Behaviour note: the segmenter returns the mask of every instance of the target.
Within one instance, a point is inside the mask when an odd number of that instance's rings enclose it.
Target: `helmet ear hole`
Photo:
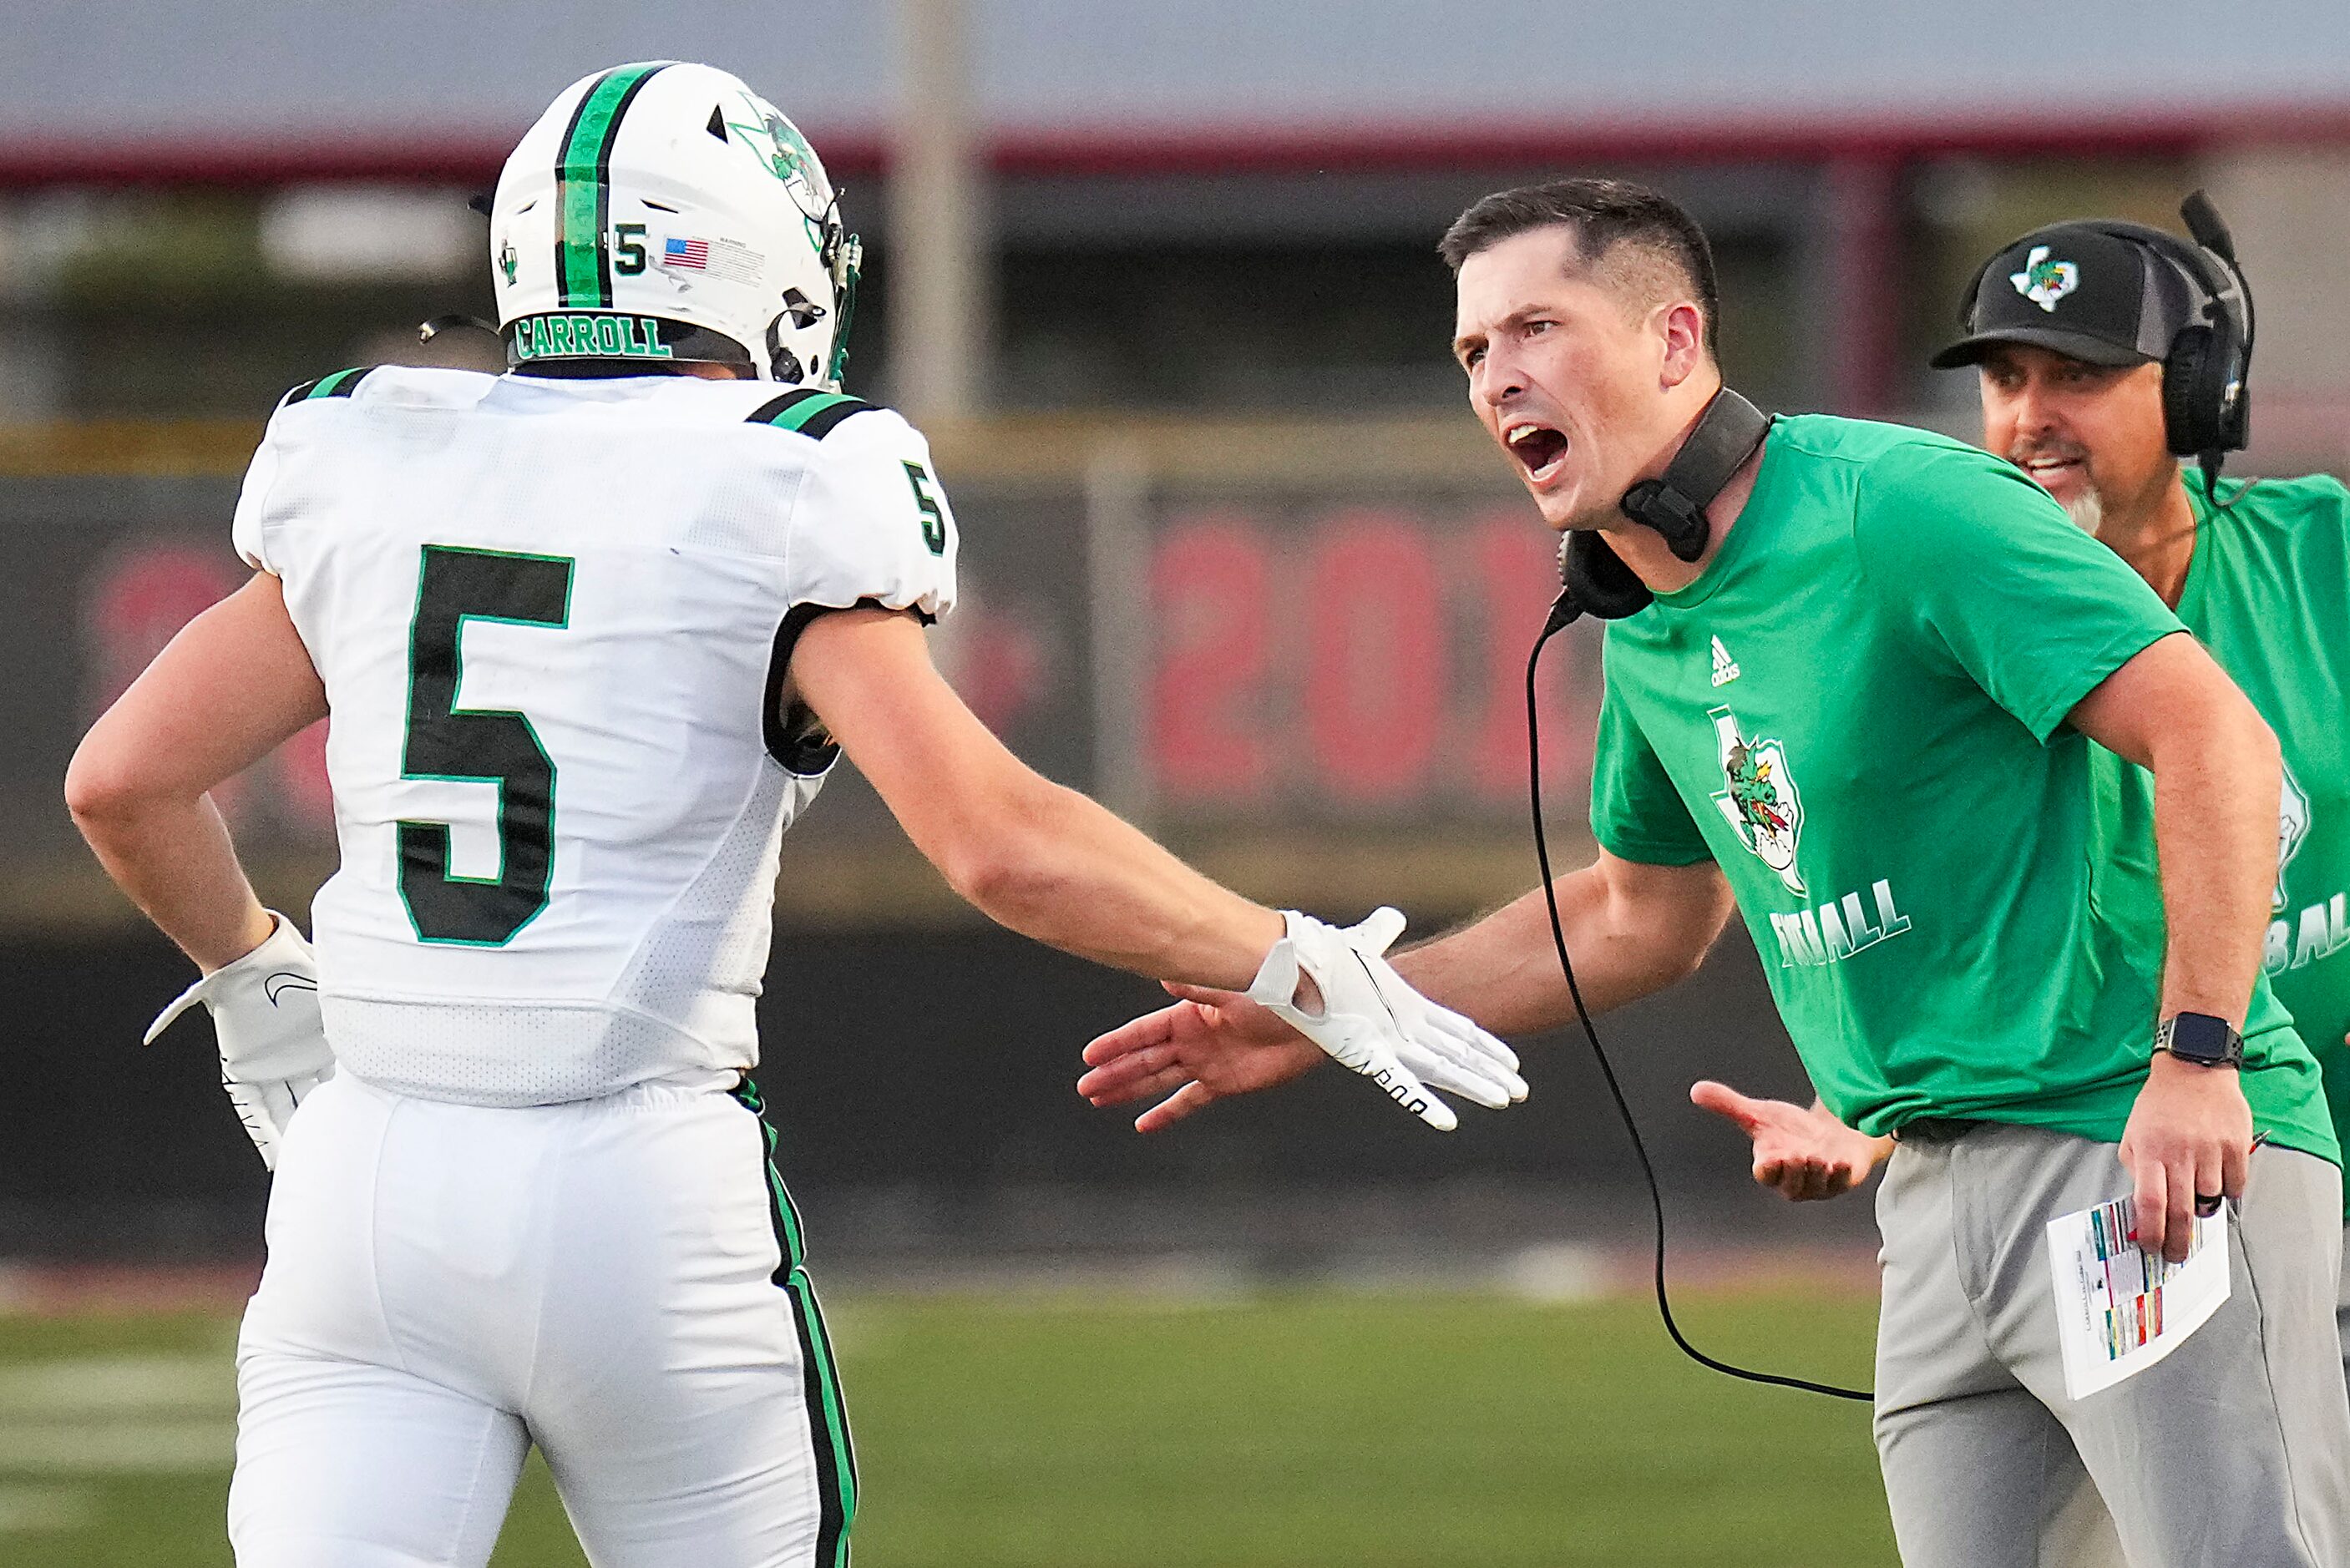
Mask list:
[[[771,373],[775,382],[796,386],[806,379],[806,369],[796,354],[783,345],[783,331],[787,316],[779,315],[771,320],[764,335]]]
[[[723,142],[726,139],[726,124],[723,118],[723,107],[714,104],[705,128],[707,131],[712,138]]]
[[[2223,389],[2209,385],[2219,368],[2215,363],[2212,327],[2197,323],[2182,328],[2176,336],[2163,363],[2162,400],[2168,446],[2175,455],[2193,455],[2221,445],[2219,417]]]

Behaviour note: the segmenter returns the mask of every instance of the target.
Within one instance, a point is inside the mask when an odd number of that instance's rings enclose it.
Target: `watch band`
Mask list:
[[[2240,1033],[2224,1019],[2203,1013],[2184,1012],[2160,1021],[2156,1033],[2156,1049],[2206,1067],[2241,1067],[2243,1060],[2243,1042]]]

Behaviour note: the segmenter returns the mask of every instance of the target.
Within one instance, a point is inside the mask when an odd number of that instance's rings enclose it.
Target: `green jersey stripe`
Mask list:
[[[761,407],[750,418],[750,422],[765,423],[820,440],[846,419],[872,409],[876,406],[850,396],[803,389],[784,395]]]
[[[779,428],[806,433],[809,421],[840,405],[854,400],[837,394],[820,394],[816,398],[798,404],[770,422]]]
[[[793,410],[812,400],[828,396],[817,389],[802,388],[786,392],[763,405],[750,415],[746,422],[756,423],[775,423]]]
[[[851,400],[839,394],[810,390],[787,400],[775,400],[783,406],[762,421],[778,428],[795,431],[803,430],[807,421],[827,409],[842,402]]]
[[[557,161],[556,265],[560,305],[567,307],[608,308],[612,304],[610,260],[607,244],[609,198],[608,162],[620,121],[638,90],[669,62],[619,67],[601,78],[582,96],[564,135]]]
[[[361,380],[369,373],[373,366],[342,370],[302,384],[294,389],[281,400],[280,407],[321,398],[351,396]]]
[[[798,427],[802,433],[819,440],[827,436],[844,421],[858,414],[873,410],[874,405],[851,398],[833,403],[810,414]]]

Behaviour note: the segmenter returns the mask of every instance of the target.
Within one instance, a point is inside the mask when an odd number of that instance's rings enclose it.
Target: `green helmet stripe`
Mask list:
[[[647,80],[671,62],[620,67],[598,78],[580,99],[561,143],[556,168],[556,278],[562,307],[608,308],[612,303],[610,262],[606,242],[608,221],[608,161],[619,124],[631,100]]]

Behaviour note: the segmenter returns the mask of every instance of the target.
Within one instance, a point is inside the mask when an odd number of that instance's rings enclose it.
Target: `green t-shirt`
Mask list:
[[[2248,695],[2280,737],[2287,774],[2280,835],[2280,871],[2264,965],[2272,986],[2322,1066],[2337,1136],[2350,1147],[2350,491],[2331,476],[2220,483],[2226,510],[2214,512],[2199,471],[2189,470],[2186,480],[2198,521],[2196,546],[2178,606],[2178,616]]]
[[[1699,579],[1610,628],[1591,804],[1596,836],[1612,855],[1658,865],[1718,861],[1746,919],[1788,1030],[1826,1106],[1848,1123],[1879,1135],[1922,1116],[2034,1124],[2117,1142],[2147,1066],[2162,963],[2159,891],[2150,860],[2112,857],[2087,741],[2063,722],[2079,700],[2138,651],[2182,626],[2133,572],[2007,462],[1955,441],[1898,427],[1804,415],[1773,427],[1752,498]],[[2310,1055],[2263,982],[2251,1000],[2244,1086],[2257,1122],[2278,1143],[2338,1159]]]

